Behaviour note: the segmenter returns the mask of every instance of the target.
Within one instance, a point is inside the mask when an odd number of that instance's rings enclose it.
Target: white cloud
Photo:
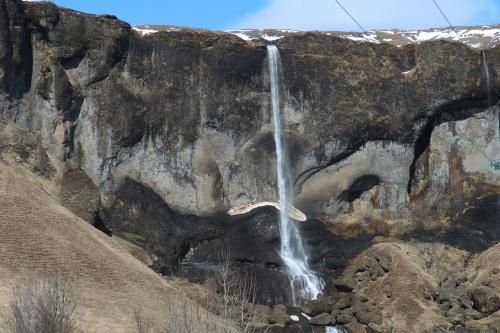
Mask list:
[[[267,28],[309,30],[325,30],[358,31],[359,29],[355,24],[337,4],[334,0],[271,0],[267,7],[242,19],[234,28]],[[360,23],[367,29],[388,29],[392,28],[411,29],[419,29],[433,27],[442,27],[447,25],[443,18],[431,0],[345,0],[340,1]],[[487,23],[500,23],[493,21],[499,19],[500,5],[493,0],[440,0],[438,2],[454,25],[469,25]]]

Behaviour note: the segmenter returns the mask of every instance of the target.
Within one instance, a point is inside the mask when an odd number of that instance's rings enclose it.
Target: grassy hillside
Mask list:
[[[27,272],[38,271],[51,273],[58,272],[74,280],[80,295],[77,311],[78,326],[85,332],[136,332],[134,313],[138,307],[149,317],[162,318],[170,311],[169,317],[194,322],[206,322],[208,317],[213,329],[217,326],[217,320],[184,296],[179,289],[170,284],[124,250],[118,241],[108,237],[71,213],[57,202],[46,189],[49,184],[20,165],[4,156],[0,161],[0,307],[5,307],[8,303],[12,288],[18,278]],[[196,314],[197,318],[185,318],[184,312]],[[186,307],[195,310],[186,312]]]

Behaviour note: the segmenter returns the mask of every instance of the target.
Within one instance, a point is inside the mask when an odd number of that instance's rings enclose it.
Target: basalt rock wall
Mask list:
[[[22,91],[10,77],[20,80],[30,72],[29,88],[15,107],[10,108],[10,118],[34,130],[59,165],[74,159],[79,150],[84,159],[81,166],[97,184],[106,203],[112,202],[116,190],[127,176],[149,186],[175,211],[206,216],[225,211],[232,206],[254,200],[276,200],[274,157],[265,47],[261,44],[249,43],[227,33],[193,30],[162,32],[143,37],[112,16],[92,16],[57,7],[49,3],[23,3],[4,0],[2,8],[3,22],[2,35],[6,45],[3,49],[3,90],[14,100]],[[340,207],[329,201],[337,200],[359,177],[375,175],[397,199],[383,207],[402,213],[408,202],[404,195],[409,180],[416,142],[430,120],[444,112],[453,120],[462,118],[466,112],[475,113],[487,107],[487,92],[481,53],[462,44],[438,41],[399,48],[386,44],[361,43],[319,33],[308,33],[284,38],[278,42],[282,57],[285,131],[287,135],[299,206],[312,218],[334,219]],[[308,181],[362,149],[379,152],[380,161],[372,157],[377,165],[395,154],[392,173],[379,166],[359,166],[339,185],[332,176],[318,188]],[[498,50],[485,51],[495,91]]]
[[[252,201],[277,201],[276,164],[265,44],[245,41],[228,33],[189,29],[182,29],[143,36],[113,16],[84,14],[47,3],[0,0],[0,112],[2,124],[15,123],[32,134],[61,178],[67,170],[80,169],[91,179],[100,194],[99,218],[110,227],[159,255],[158,270],[180,272],[184,261],[203,263],[203,272],[223,247],[230,247],[239,262],[265,272],[279,272],[281,263],[275,252],[279,242],[274,213],[265,210],[230,220],[225,213],[232,207]],[[479,51],[461,43],[438,40],[398,47],[385,43],[358,42],[318,32],[293,34],[276,42],[281,54],[283,90],[283,120],[295,187],[296,206],[310,218],[303,227],[314,267],[324,272],[334,272],[343,267],[349,258],[369,245],[369,238],[378,234],[429,237],[429,230],[443,230],[442,240],[454,239],[449,232],[465,236],[472,228],[477,236],[473,249],[483,249],[497,239],[498,230],[489,223],[498,211],[499,175],[490,163],[500,154],[497,100],[500,83],[500,47]],[[253,251],[241,246],[249,233]],[[487,90],[486,68],[491,79]]]

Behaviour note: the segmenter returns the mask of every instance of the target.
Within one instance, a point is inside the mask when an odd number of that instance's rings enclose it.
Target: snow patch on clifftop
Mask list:
[[[440,29],[412,30],[406,31],[397,29],[389,30],[374,30],[363,33],[342,32],[328,31],[316,31],[313,33],[324,34],[330,36],[334,36],[360,42],[378,43],[389,43],[399,47],[409,44],[435,40],[448,40],[461,42],[473,48],[485,48],[492,47],[500,43],[500,24],[493,26],[458,27],[456,31],[448,28]],[[231,30],[225,31],[248,41],[257,41],[260,39],[271,41],[277,40],[290,35],[307,33],[293,30],[276,30],[266,29],[262,30],[252,29],[241,29],[239,30]]]
[[[143,26],[133,26],[132,29],[136,31],[142,35],[145,36],[156,33],[161,31],[172,32],[179,31],[183,29],[181,27],[167,26],[155,26],[145,25]]]
[[[158,32],[157,30],[150,29],[146,29],[135,27],[133,27],[133,31],[134,30],[138,32],[142,35],[147,35]]]
[[[378,43],[388,43],[400,47],[408,44],[421,43],[426,41],[439,40],[448,40],[461,42],[473,48],[489,48],[500,44],[500,25],[487,26],[459,27],[455,30],[447,28],[441,29],[411,30],[408,31],[396,29],[390,30],[374,30],[363,33],[324,31],[317,31],[313,33],[339,37],[358,42]],[[308,33],[295,30],[285,29],[239,29],[237,30],[227,30],[225,32],[236,36],[246,41],[276,41],[282,38],[294,35]],[[168,32],[190,30],[202,31],[204,29],[194,29],[182,27],[154,25],[146,25],[142,26],[134,26],[132,29],[145,36],[162,31]],[[24,0],[27,1],[38,1],[36,0]]]
[[[489,26],[484,26],[480,27],[464,28],[455,30],[449,29],[433,29],[412,31],[392,30],[376,30],[361,34],[345,34],[340,36],[351,40],[378,43],[386,42],[401,46],[412,43],[419,43],[434,40],[448,40],[461,42],[473,48],[482,48],[494,46],[500,42],[500,27],[496,26],[493,28]]]

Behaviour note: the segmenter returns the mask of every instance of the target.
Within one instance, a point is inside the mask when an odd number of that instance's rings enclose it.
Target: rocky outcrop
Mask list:
[[[31,58],[31,49],[29,44],[25,18],[23,11],[23,7],[21,1],[2,0],[0,3],[0,91],[4,91],[13,97],[18,98],[29,89],[29,80],[31,73],[30,56]]]
[[[228,209],[257,202],[277,202],[276,164],[265,45],[258,40],[246,41],[228,33],[189,29],[173,29],[143,36],[113,16],[83,14],[48,3],[0,0],[0,150],[21,156],[18,160],[43,176],[59,180],[61,199],[67,207],[90,222],[107,225],[113,232],[154,254],[153,268],[165,274],[177,274],[201,283],[216,270],[221,253],[228,250],[241,269],[249,269],[260,283],[259,301],[271,304],[286,303],[288,283],[277,252],[279,237],[276,211],[263,207],[229,217]],[[460,262],[493,246],[498,240],[499,174],[492,163],[499,158],[498,98],[500,62],[500,47],[491,47],[481,52],[462,43],[438,40],[402,46],[361,42],[322,32],[292,34],[277,41],[283,68],[283,124],[288,146],[297,208],[309,219],[300,225],[313,267],[326,280],[332,308],[311,313],[316,324],[335,322],[359,331],[363,328],[413,330],[422,319],[432,323],[422,329],[463,324],[482,327],[496,314],[498,303],[494,282],[484,282],[462,288],[458,277],[446,282],[442,275],[430,275],[419,254],[443,251]],[[371,245],[377,235],[424,242],[419,245]],[[448,272],[469,272],[466,268],[448,262]],[[496,251],[483,253],[485,260],[497,261]],[[426,244],[437,241],[451,247],[447,250]],[[85,195],[75,198],[80,183],[86,187]],[[494,276],[483,262],[478,269]],[[436,301],[436,291],[450,296]],[[402,285],[402,275],[414,284]],[[386,297],[376,304],[369,303],[380,296]],[[399,247],[407,248],[411,261]],[[487,84],[485,70],[491,79]]]
[[[495,222],[498,215],[498,202],[500,181],[498,171],[494,166],[494,161],[499,159],[500,153],[500,142],[498,116],[498,107],[492,107],[486,111],[478,113],[463,120],[438,123],[428,138],[427,148],[415,162],[415,172],[412,181],[410,194],[412,215],[416,222],[422,224],[428,229],[443,229],[443,226],[452,225],[452,229],[463,234],[474,232],[477,237],[468,237],[468,242],[459,243],[460,236],[453,245],[475,249],[484,249],[498,238],[500,231]]]
[[[38,135],[57,164],[75,158],[78,143],[86,157],[83,168],[99,188],[105,205],[111,205],[122,182],[128,177],[149,186],[173,209],[180,213],[207,216],[227,211],[230,207],[255,201],[276,201],[274,154],[267,82],[266,53],[262,45],[246,42],[231,34],[191,30],[161,32],[143,37],[113,17],[85,15],[44,3],[24,3],[25,32],[30,35],[33,57],[31,88],[12,113]],[[445,111],[452,120],[486,105],[486,87],[480,53],[460,43],[437,41],[397,48],[388,44],[361,43],[319,33],[290,35],[277,42],[282,54],[285,95],[284,122],[291,153],[299,209],[312,218],[333,221],[349,209],[353,197],[378,183],[382,189],[375,199],[390,221],[410,220],[409,201],[406,190],[415,144],[426,125]],[[494,80],[496,49],[485,52]],[[347,163],[348,174],[337,170]]]
[[[100,209],[100,195],[98,189],[89,177],[85,173],[77,169],[66,171],[60,182],[60,187],[58,197],[63,205],[72,211],[72,213],[89,223],[94,224],[99,213]]]
[[[336,282],[336,286],[344,293],[316,302],[322,304],[322,311],[327,311],[337,315],[336,323],[355,322],[361,324],[368,330],[380,332],[429,332],[439,330],[444,332],[467,331],[490,332],[500,327],[498,288],[495,275],[499,261],[498,244],[479,256],[474,256],[467,252],[439,244],[421,243],[386,242],[374,245],[351,262]],[[489,269],[479,268],[478,265],[483,265],[488,259]],[[305,311],[311,312],[315,304]],[[348,289],[345,281],[350,281]]]

